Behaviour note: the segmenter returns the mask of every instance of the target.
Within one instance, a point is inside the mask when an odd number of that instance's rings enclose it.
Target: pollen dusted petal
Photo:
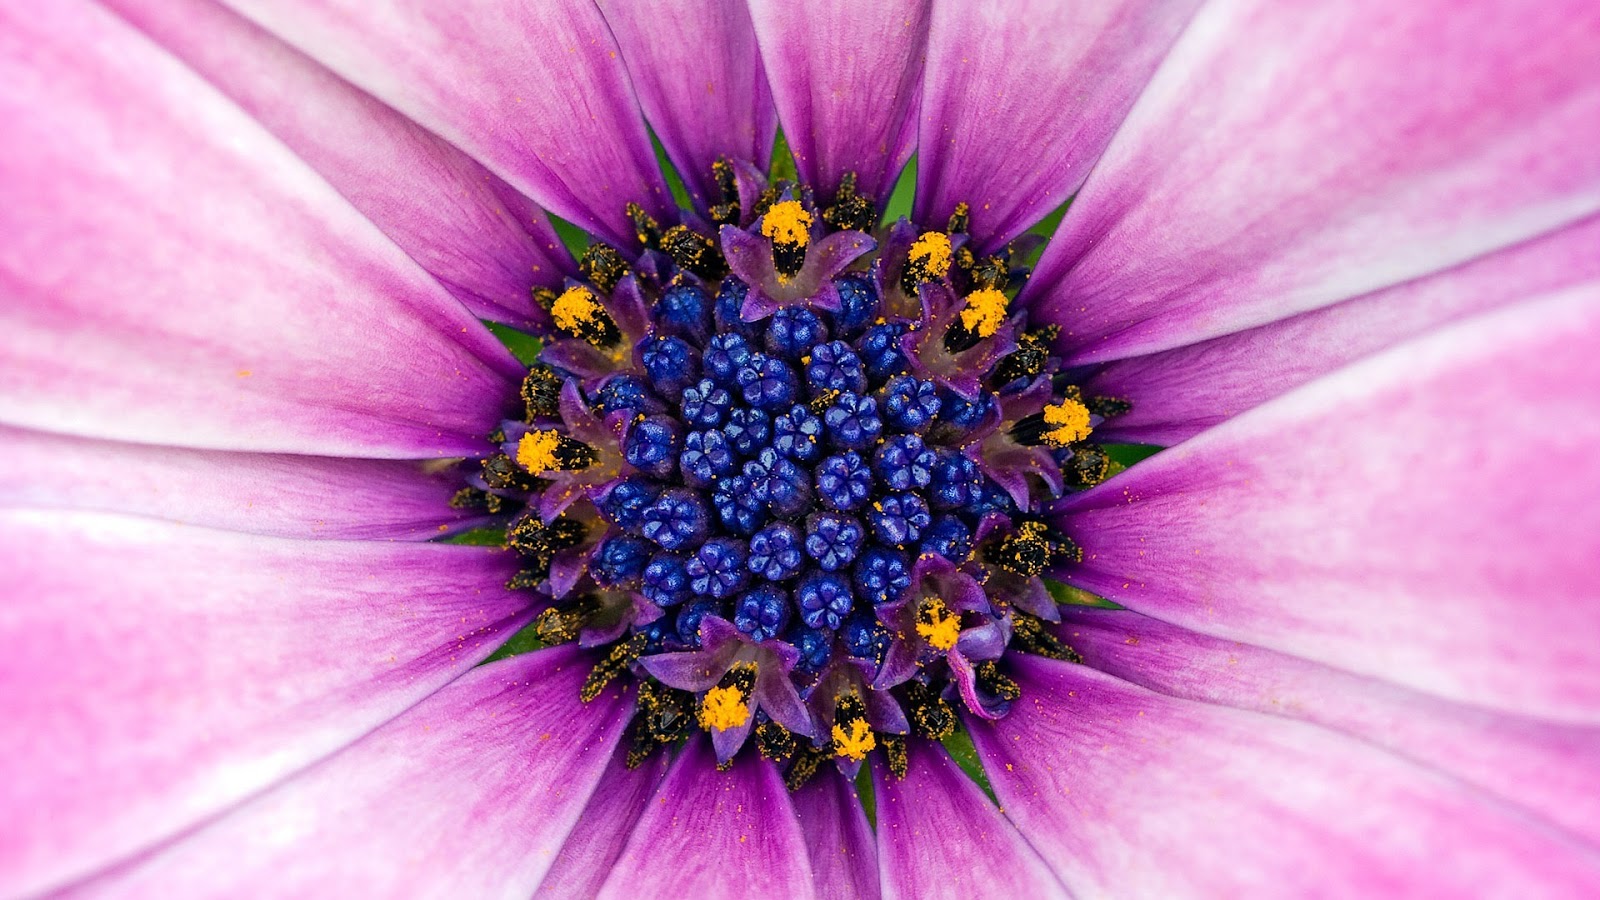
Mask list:
[[[1385,0],[1361,0],[1306,10],[1264,0],[1203,6],[1171,50],[1072,204],[1022,295],[1040,319],[1063,325],[1060,347],[1071,363],[1101,361],[1169,349],[1321,307],[1444,269],[1588,217],[1600,204],[1600,69],[1594,65],[1600,9],[1592,0],[1553,0],[1530,9],[1522,0],[1493,0],[1466,7],[1443,0],[1420,0],[1400,7]]]
[[[0,163],[7,202],[0,206],[0,285],[0,419],[18,425],[123,440],[274,452],[413,458],[478,454],[521,378],[521,368],[476,320],[300,159],[188,69],[104,9],[67,1],[45,9],[0,13],[0,107],[8,132]]]
[[[1064,624],[1055,631],[1094,668],[1152,690],[1178,697],[1306,720],[1363,739],[1425,765],[1429,765],[1525,807],[1597,844],[1600,839],[1600,728],[1562,724],[1450,702],[1384,682],[1238,642],[1201,635],[1130,611],[1064,607]]]
[[[831,200],[846,172],[856,172],[859,193],[873,198],[881,210],[896,177],[916,144],[916,115],[926,42],[929,0],[890,0],[869,4],[843,0],[751,0],[750,9],[774,100],[801,179],[816,188],[819,198]]]
[[[749,897],[815,898],[816,894],[805,842],[781,776],[772,764],[749,752],[739,755],[728,771],[718,771],[707,740],[694,736],[682,749],[653,801],[648,804],[623,853],[597,896],[602,900],[683,900],[738,900]]]
[[[289,146],[476,315],[526,328],[547,329],[549,319],[531,298],[531,287],[557,288],[576,268],[543,211],[465,154],[223,6],[206,0],[113,0],[107,4],[199,72]]]
[[[544,877],[599,781],[627,720],[631,702],[613,689],[581,710],[576,696],[586,669],[581,651],[556,648],[522,655],[474,670],[336,755],[135,864],[90,883],[86,894],[108,896],[285,896],[528,897]]]
[[[499,549],[381,542],[297,541],[233,534],[127,517],[82,513],[11,511],[0,514],[0,564],[10,601],[1,615],[0,693],[7,727],[0,730],[0,804],[13,813],[0,818],[0,845],[6,849],[0,892],[26,896],[90,874],[164,840],[337,750],[411,706],[488,654],[529,617],[525,599],[501,587],[516,565]],[[213,865],[236,866],[238,855],[218,854]]]
[[[1130,608],[1203,633],[1240,640],[1479,706],[1575,722],[1600,723],[1600,606],[1594,602],[1594,563],[1600,552],[1600,412],[1600,287],[1590,286],[1478,316],[1384,352],[1284,395],[1067,500],[1058,523],[1083,549],[1083,563],[1068,569],[1067,580]]]
[[[154,517],[193,526],[294,538],[430,540],[480,521],[482,513],[453,509],[449,501],[461,485],[456,469],[432,470],[429,464],[408,461],[347,459],[284,454],[230,453],[77,438],[0,425],[0,506],[114,512]]]
[[[1223,896],[1590,896],[1600,889],[1600,869],[1591,846],[1462,783],[1351,738],[1290,719],[1171,698],[1127,684],[1089,667],[1019,655],[1012,669],[1024,692],[1010,716],[993,723],[967,719],[974,742],[1004,813],[1075,895],[1204,898]]]
[[[918,739],[907,740],[908,768],[904,778],[894,777],[881,763],[871,766],[876,803],[879,864],[885,900],[910,900],[923,897],[989,897],[1066,898],[1070,896],[1028,842],[938,744]]]
[[[1173,0],[1078,3],[1055,0],[1010,0],[1006,2],[941,2],[933,4],[919,125],[918,186],[913,218],[921,222],[945,222],[960,201],[972,201],[970,230],[978,249],[990,253],[1051,212],[1079,187],[1176,36],[1189,19],[1199,0]]]
[[[697,208],[704,212],[717,195],[711,167],[721,155],[749,161],[765,172],[769,162],[777,121],[747,5],[739,0],[605,0],[600,5],[620,48],[642,110],[683,179]]]
[[[804,835],[815,880],[818,900],[878,900],[880,894],[876,839],[868,822],[854,783],[831,766],[824,766],[807,784],[791,794],[791,800]]]
[[[670,761],[668,754],[658,752],[633,769],[626,768],[627,746],[625,741],[613,755],[581,816],[573,827],[550,869],[532,896],[540,900],[592,900],[622,853],[629,836],[648,804],[652,802]]]
[[[618,247],[637,246],[624,207],[634,201],[662,223],[677,221],[622,60],[601,11],[587,0],[542,0],[538,3],[437,5],[389,0],[230,0],[229,5],[484,164],[489,170],[555,214],[600,235]]]

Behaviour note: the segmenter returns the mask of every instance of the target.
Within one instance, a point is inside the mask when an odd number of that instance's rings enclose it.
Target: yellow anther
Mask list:
[[[943,277],[948,273],[952,257],[952,248],[948,235],[942,232],[924,232],[911,246],[908,257],[911,262],[916,264],[931,278]]]
[[[750,715],[749,706],[743,693],[738,686],[717,686],[708,691],[702,703],[699,715],[699,721],[703,729],[727,730],[741,727],[749,721]]]
[[[556,454],[560,445],[561,435],[556,430],[535,430],[527,432],[519,441],[517,448],[517,461],[523,468],[536,475],[557,471],[560,467]]]
[[[863,760],[869,752],[876,747],[876,739],[867,722],[862,719],[857,719],[850,723],[848,730],[837,722],[832,729],[833,748],[836,755],[856,761]]]
[[[1005,294],[993,288],[985,288],[976,291],[966,297],[966,307],[960,313],[960,320],[963,326],[968,332],[986,338],[994,335],[1006,318],[1009,301]]]
[[[1043,417],[1045,424],[1053,427],[1042,435],[1044,441],[1055,447],[1062,448],[1087,438],[1092,431],[1089,409],[1081,402],[1071,398],[1067,398],[1056,404],[1047,405],[1043,411]]]
[[[763,235],[775,243],[801,247],[806,246],[809,240],[809,229],[813,221],[810,213],[797,201],[790,200],[777,203],[771,206],[763,218],[761,229]]]
[[[918,634],[922,637],[933,647],[939,650],[948,651],[956,645],[960,632],[960,617],[950,610],[941,598],[929,597],[923,601],[919,610],[915,627]]]
[[[576,286],[565,290],[557,299],[550,310],[556,325],[564,330],[576,332],[585,325],[596,320],[603,309],[592,293],[586,287]]]

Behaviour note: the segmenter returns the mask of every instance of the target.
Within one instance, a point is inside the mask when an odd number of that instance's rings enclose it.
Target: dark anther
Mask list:
[[[951,323],[944,336],[943,342],[946,349],[951,352],[958,353],[970,348],[978,343],[980,336],[970,331],[959,317]]]
[[[530,421],[537,417],[556,417],[559,413],[558,401],[562,383],[561,377],[547,365],[536,363],[529,371],[522,384],[521,395],[526,407],[527,417]]]
[[[639,682],[635,717],[631,724],[631,745],[626,760],[627,767],[634,770],[657,749],[678,740],[687,734],[693,721],[694,696],[689,692],[667,687],[650,680]]]
[[[1132,408],[1132,403],[1124,399],[1104,396],[1097,396],[1087,399],[1086,405],[1090,412],[1103,418],[1108,419],[1128,413]]]
[[[626,206],[626,214],[634,229],[636,237],[640,244],[649,249],[658,249],[661,236],[661,230],[655,219],[636,203],[630,202]]]
[[[668,229],[661,239],[661,249],[679,266],[709,281],[720,279],[727,271],[726,262],[715,242],[683,225],[678,225]]]
[[[963,201],[957,204],[948,220],[947,231],[951,233],[964,233],[970,230],[970,207],[967,202]]]
[[[508,455],[501,453],[485,458],[481,464],[482,474],[485,483],[493,490],[507,490],[527,493],[540,490],[549,483],[532,476],[524,470]]]
[[[1109,473],[1111,460],[1103,448],[1098,445],[1089,443],[1079,443],[1072,446],[1072,455],[1063,467],[1063,475],[1068,485],[1083,488],[1091,487],[1104,481]]]
[[[600,662],[595,665],[586,679],[580,691],[580,701],[587,703],[597,698],[611,681],[629,669],[646,647],[647,639],[643,633],[637,633],[628,639],[614,644],[609,652]]]
[[[774,240],[772,244],[775,268],[782,278],[790,278],[798,274],[804,265],[806,250],[806,245],[802,243],[785,242]]]
[[[785,776],[785,785],[790,792],[797,791],[814,777],[823,763],[830,759],[831,755],[828,749],[815,747],[809,744],[802,744]]]
[[[833,204],[820,212],[823,220],[837,229],[844,230],[871,231],[876,217],[874,205],[870,198],[857,194],[857,175],[853,172],[847,172],[843,176]]]
[[[1032,446],[1044,443],[1044,434],[1054,428],[1046,423],[1042,413],[1037,413],[1025,417],[1017,421],[1009,431],[1010,436],[1018,442],[1025,445]]]
[[[524,556],[541,561],[546,565],[556,552],[579,545],[586,536],[586,529],[582,522],[566,517],[560,517],[547,524],[543,522],[536,516],[530,515],[511,527],[506,534],[506,546]]]
[[[559,293],[549,288],[536,285],[532,287],[531,291],[534,302],[542,309],[548,312],[552,309],[559,296]]]
[[[819,416],[824,414],[841,392],[835,389],[829,389],[818,392],[809,402],[809,408],[812,413]]]
[[[905,737],[898,735],[884,735],[881,739],[888,767],[892,775],[898,779],[905,779],[909,769],[909,762]]]
[[[999,671],[995,661],[986,661],[977,664],[973,669],[979,687],[992,694],[1008,701],[1014,701],[1021,697],[1020,686],[1012,679]]]
[[[547,566],[544,571],[534,568],[527,568],[521,569],[508,579],[505,585],[506,589],[515,591],[524,590],[536,590],[549,572]]]
[[[791,757],[797,749],[798,742],[794,734],[776,722],[764,720],[755,728],[755,736],[758,750],[763,758],[780,762]]]
[[[1077,663],[1083,663],[1083,657],[1074,649],[1049,632],[1041,619],[1018,611],[1014,617],[1013,624],[1014,630],[1013,639],[1018,649],[1038,656]]]
[[[974,261],[968,268],[974,288],[989,288],[1002,291],[1006,290],[1010,280],[1010,269],[1008,261],[1001,256],[991,255]]]
[[[1040,522],[1028,521],[1020,524],[1013,533],[1002,540],[989,554],[989,559],[1003,570],[1028,578],[1036,577],[1044,573],[1052,562],[1057,548],[1049,538],[1047,527]]]
[[[776,181],[767,187],[758,197],[755,208],[751,213],[752,218],[758,218],[764,215],[779,199],[784,192],[794,186],[787,179]]]
[[[948,702],[920,682],[908,682],[905,696],[908,717],[916,734],[929,739],[940,740],[952,733],[957,722],[954,711]]]
[[[563,644],[577,639],[579,633],[600,608],[599,600],[593,594],[585,594],[563,606],[546,609],[535,620],[535,633],[542,642],[548,645]]]
[[[588,247],[579,261],[579,267],[582,274],[604,293],[609,294],[629,271],[628,261],[615,248],[603,243],[595,242]]]
[[[718,195],[718,202],[710,206],[709,212],[713,223],[717,225],[738,225],[741,210],[734,168],[726,157],[719,157],[712,165],[712,172]]]
[[[452,508],[465,511],[481,511],[493,516],[510,510],[517,504],[507,498],[469,486],[459,490],[451,497],[449,504]]]
[[[992,384],[998,387],[1020,379],[1033,379],[1042,374],[1049,359],[1048,330],[1030,330],[1019,336],[1017,349],[1000,360],[994,370]]]

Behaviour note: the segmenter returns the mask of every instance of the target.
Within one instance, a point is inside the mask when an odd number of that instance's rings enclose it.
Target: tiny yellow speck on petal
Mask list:
[[[858,719],[850,724],[848,732],[844,727],[837,723],[832,727],[833,748],[837,756],[853,760],[863,760],[876,745],[875,737],[866,721]]]
[[[560,436],[556,430],[533,430],[524,435],[518,442],[517,453],[517,462],[530,472],[537,475],[553,471],[559,468],[555,453],[559,446]]]
[[[908,255],[909,260],[919,263],[934,277],[942,277],[948,273],[952,256],[952,248],[948,234],[929,231],[920,235],[910,248]]]
[[[967,331],[982,337],[991,337],[996,333],[1005,319],[1008,309],[1008,299],[1004,293],[992,288],[983,288],[967,296],[965,308],[960,312],[960,320]]]
[[[748,705],[737,687],[726,687],[718,686],[709,690],[702,703],[699,718],[700,723],[704,729],[726,730],[743,726],[749,719],[750,713]]]
[[[806,246],[809,239],[809,229],[812,223],[812,215],[797,201],[790,200],[774,204],[763,217],[761,229],[763,235],[774,242],[791,246]]]
[[[1053,446],[1064,447],[1088,437],[1092,430],[1089,411],[1083,403],[1071,398],[1065,398],[1060,403],[1047,405],[1043,411],[1044,423],[1053,427],[1043,435],[1044,440]]]

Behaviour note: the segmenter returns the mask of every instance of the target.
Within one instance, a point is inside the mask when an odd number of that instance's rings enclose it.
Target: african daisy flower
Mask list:
[[[1297,4],[1259,0],[1066,0],[359,2],[336,0],[8,0],[0,5],[1,563],[0,621],[0,894],[97,896],[978,897],[1007,896],[1600,896],[1600,64],[1600,7],[1579,0]]]

